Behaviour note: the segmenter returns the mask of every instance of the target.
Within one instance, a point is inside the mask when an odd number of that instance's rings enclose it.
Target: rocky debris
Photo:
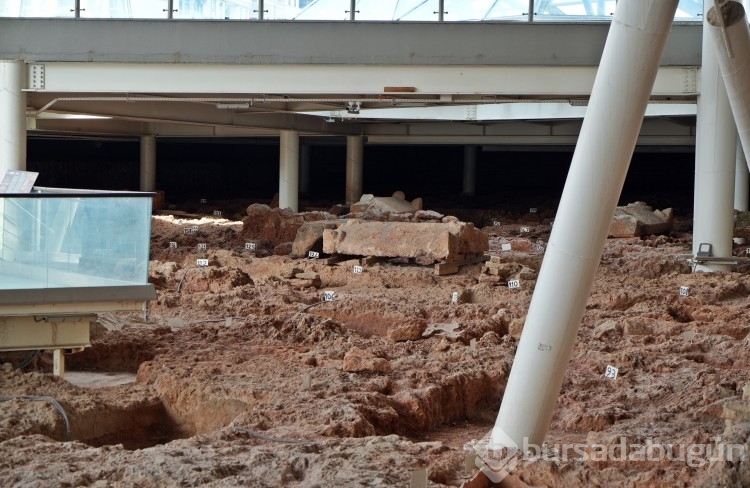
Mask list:
[[[298,231],[305,222],[323,221],[327,220],[332,221],[337,218],[327,212],[318,211],[299,213],[295,213],[290,209],[273,208],[263,204],[251,204],[246,210],[247,216],[243,220],[242,236],[247,240],[254,240],[272,248],[284,243],[290,243],[288,255],[291,251],[291,244],[295,239]]]
[[[738,211],[735,216],[735,223],[734,236],[741,238],[750,239],[750,211]]]
[[[411,213],[422,209],[422,199],[418,198],[410,202],[406,200],[403,192],[397,191],[390,197],[376,197],[371,194],[366,194],[362,196],[359,202],[352,204],[350,208],[350,213],[365,213],[367,210],[374,209],[384,213],[402,213],[406,212]]]
[[[614,215],[610,225],[609,234],[612,237],[642,237],[647,235],[667,233],[672,229],[673,221],[673,210],[669,208],[662,210],[654,210],[643,202],[635,202],[624,206],[620,206],[615,209]]]
[[[375,356],[372,352],[355,347],[353,347],[345,354],[343,362],[343,370],[347,372],[371,372],[388,373],[391,369],[389,360]]]
[[[602,340],[607,339],[612,339],[622,334],[622,328],[616,321],[612,320],[607,320],[596,327],[593,332],[593,336],[598,339]]]
[[[418,258],[435,261],[450,261],[463,259],[466,254],[485,252],[489,247],[487,236],[469,223],[407,222],[375,222],[351,220],[334,229],[325,229],[323,236],[323,249],[325,253],[367,256]]]
[[[320,221],[305,222],[298,230],[292,246],[291,255],[296,258],[307,257],[310,251],[323,252],[323,231],[326,229],[335,229],[343,222],[339,221],[322,220]]]
[[[430,210],[417,210],[414,214],[414,220],[428,220],[441,221],[445,216],[437,212]]]
[[[315,272],[297,272],[291,280],[291,284],[294,286],[309,287],[320,288],[322,283],[321,279],[319,274]]]
[[[711,454],[716,460],[708,464],[708,468],[697,482],[695,486],[707,488],[735,486],[750,486],[750,441],[750,403],[746,400],[734,399],[723,404],[723,415],[725,423],[725,427],[720,439],[720,444],[712,446],[713,450]]]
[[[395,324],[389,328],[387,334],[390,339],[394,341],[412,341],[421,339],[424,331],[426,330],[427,326],[426,320],[418,320],[412,322],[397,324]]]

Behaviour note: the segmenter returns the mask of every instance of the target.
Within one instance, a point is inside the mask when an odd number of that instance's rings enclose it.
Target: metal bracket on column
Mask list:
[[[45,89],[45,64],[30,64],[28,74],[28,81],[29,89],[36,90],[41,90]]]

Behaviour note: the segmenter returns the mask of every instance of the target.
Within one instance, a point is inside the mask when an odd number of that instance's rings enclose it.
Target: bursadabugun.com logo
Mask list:
[[[619,437],[617,442],[604,444],[594,443],[581,443],[559,444],[539,446],[528,442],[528,438],[524,438],[523,445],[519,447],[502,429],[488,432],[481,440],[468,443],[465,447],[476,455],[475,464],[491,482],[498,483],[511,473],[519,464],[540,461],[565,462],[569,461],[586,462],[613,462],[658,463],[671,462],[680,463],[692,468],[699,468],[708,463],[729,461],[731,462],[744,461],[748,453],[745,444],[729,444],[722,442],[720,437],[711,438],[711,443],[664,443],[649,439],[636,442],[625,437]]]
[[[502,429],[496,428],[493,435],[493,430],[490,430],[482,439],[468,443],[466,447],[476,455],[475,462],[476,466],[483,472],[488,479],[494,483],[498,483],[504,479],[518,464],[522,458],[523,453],[519,447]]]

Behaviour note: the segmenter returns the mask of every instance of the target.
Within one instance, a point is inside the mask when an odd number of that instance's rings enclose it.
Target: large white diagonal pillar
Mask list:
[[[738,140],[736,152],[735,173],[734,209],[740,211],[747,211],[749,207],[750,193],[750,172],[748,169],[748,164],[740,141]]]
[[[294,212],[298,212],[298,191],[299,169],[299,132],[292,130],[282,130],[280,133],[280,162],[279,185],[279,208],[291,208]]]
[[[147,192],[154,192],[156,188],[156,137],[152,135],[140,136],[140,190]]]
[[[346,181],[345,200],[347,204],[355,203],[359,201],[362,196],[363,188],[363,152],[364,140],[363,136],[347,136],[346,159]]]
[[[697,119],[693,235],[693,255],[697,254],[702,243],[711,244],[712,257],[732,257],[732,252],[734,219],[733,214],[734,199],[733,195],[737,137],[737,131],[724,82],[721,75],[717,57],[711,42],[712,29],[708,21],[704,20],[701,77],[701,90],[697,102]],[[711,272],[730,269],[730,265],[707,262],[699,264],[695,267],[695,271]],[[704,0],[704,19],[713,5],[713,0]]]
[[[748,171],[746,154],[750,151],[750,59],[750,29],[747,23],[745,9],[739,2],[732,1],[721,4],[721,16],[713,2],[707,2],[711,7],[705,17],[704,40],[708,36],[708,43],[712,44],[720,72],[727,92],[728,100],[737,129],[739,142],[736,149],[734,209],[741,210],[748,210]]]
[[[552,231],[491,439],[491,447],[521,446],[524,440],[541,446],[547,433],[568,363],[607,236],[614,210],[618,201],[647,106],[665,43],[679,0],[627,0],[618,3],[611,25]]]
[[[22,91],[25,83],[25,63],[21,61],[8,61],[0,60],[0,181],[7,170],[26,170],[26,150],[27,146],[26,121],[26,94]]]

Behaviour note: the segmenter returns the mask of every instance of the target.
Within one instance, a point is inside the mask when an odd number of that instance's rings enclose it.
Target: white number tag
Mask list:
[[[509,280],[508,283],[508,288],[513,289],[515,289],[520,287],[520,281],[518,280]]]
[[[198,267],[204,267],[208,266],[209,262],[209,260],[207,259],[197,259],[197,261],[196,263]]]
[[[605,372],[605,378],[612,379],[616,379],[618,374],[619,369],[612,366],[608,365],[607,366]]]

